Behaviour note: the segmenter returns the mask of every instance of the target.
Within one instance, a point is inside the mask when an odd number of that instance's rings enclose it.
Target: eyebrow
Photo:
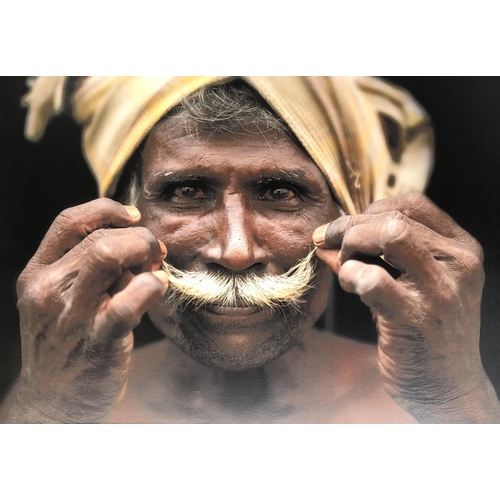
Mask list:
[[[175,171],[176,170],[158,172],[151,177],[144,185],[144,192],[146,196],[152,195],[168,186],[186,182],[200,182],[211,185],[215,187],[220,187],[223,183],[220,178],[209,174],[204,168],[194,168],[187,171],[183,170]],[[267,166],[267,172],[263,173],[257,172],[243,183],[247,186],[252,186],[278,182],[288,183],[308,189],[308,184],[312,183],[316,184],[316,180],[310,176],[302,169],[298,168],[283,170],[278,167],[271,167]]]
[[[180,172],[169,171],[171,172],[159,172],[155,174],[148,180],[144,186],[144,191],[146,196],[151,194],[151,192],[163,188],[168,185],[176,184],[186,182],[199,182],[210,183],[213,185],[217,185],[221,183],[214,177],[208,175],[184,172],[178,171]]]
[[[303,170],[297,169],[292,171],[288,171],[278,170],[278,173],[272,174],[260,175],[258,180],[256,182],[259,184],[263,183],[276,182],[276,181],[281,182],[286,181],[290,182],[307,181],[307,176],[305,175]]]

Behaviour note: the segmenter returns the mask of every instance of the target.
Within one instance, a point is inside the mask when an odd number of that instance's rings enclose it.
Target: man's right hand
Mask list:
[[[126,386],[133,342],[132,329],[139,323],[142,316],[165,293],[167,286],[166,274],[158,269],[166,254],[166,247],[147,229],[134,226],[140,221],[140,212],[133,207],[127,207],[108,199],[100,199],[64,211],[56,218],[37,251],[19,278],[17,288],[20,317],[22,348],[22,366],[17,395],[9,414],[9,422],[97,422],[103,420]]]

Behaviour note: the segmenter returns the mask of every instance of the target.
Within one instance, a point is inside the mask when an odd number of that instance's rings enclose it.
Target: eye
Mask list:
[[[173,193],[173,196],[180,198],[195,200],[207,198],[207,194],[203,190],[198,187],[190,186],[186,185],[182,186],[176,188]]]
[[[259,195],[258,199],[262,200],[271,201],[280,201],[293,199],[297,196],[295,192],[291,189],[284,187],[277,187],[268,189],[260,195]]]

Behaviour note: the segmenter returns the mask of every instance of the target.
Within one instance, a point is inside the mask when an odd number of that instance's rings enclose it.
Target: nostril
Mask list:
[[[266,264],[259,262],[251,265],[243,269],[237,270],[232,269],[221,264],[213,262],[206,264],[208,270],[220,273],[243,274],[252,273],[259,274],[263,272]]]

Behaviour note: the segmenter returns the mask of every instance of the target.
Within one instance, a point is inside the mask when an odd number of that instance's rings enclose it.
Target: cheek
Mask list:
[[[312,247],[312,235],[314,228],[298,214],[287,214],[273,217],[258,217],[255,222],[255,236],[257,244],[262,247],[267,249],[276,256],[280,257],[284,257],[288,260],[297,260],[309,252]]]
[[[164,210],[159,207],[151,206],[138,206],[142,214],[141,224],[148,229],[159,239],[164,242],[167,247],[169,258],[173,265],[180,266],[184,264],[188,261],[192,261],[201,248],[211,237],[211,232],[208,226],[202,218],[198,215],[189,216],[185,214],[181,216]]]
[[[280,213],[256,218],[256,234],[258,238],[258,244],[270,250],[276,255],[284,255],[289,256],[292,261],[297,260],[305,256],[313,247],[312,234],[317,227],[333,220],[340,215],[332,210],[324,209],[326,210],[310,210],[301,212],[289,213]]]

